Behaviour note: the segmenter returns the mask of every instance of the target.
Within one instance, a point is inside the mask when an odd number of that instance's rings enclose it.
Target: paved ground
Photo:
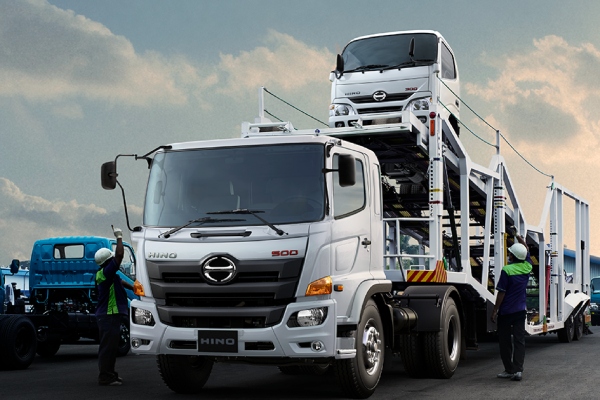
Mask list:
[[[65,399],[91,400],[111,398],[136,400],[155,399],[318,399],[343,398],[332,376],[288,376],[280,373],[276,367],[216,364],[210,378],[201,394],[194,396],[173,394],[162,382],[153,357],[131,355],[117,360],[118,370],[124,379],[123,387],[100,387],[96,385],[97,363],[97,345],[69,345],[61,348],[56,356],[46,359],[38,357],[27,371],[0,371],[0,399]],[[596,384],[597,367],[600,360],[600,328],[592,327],[598,333],[584,336],[581,341],[567,344],[559,343],[555,335],[527,338],[527,352],[523,382],[514,382],[498,379],[494,376],[502,370],[496,342],[481,343],[479,351],[468,351],[468,360],[462,360],[454,377],[448,380],[414,379],[408,378],[399,359],[387,365],[378,389],[371,399],[523,399],[594,399],[600,397]]]

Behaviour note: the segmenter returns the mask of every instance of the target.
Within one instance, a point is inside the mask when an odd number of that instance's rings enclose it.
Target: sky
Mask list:
[[[503,141],[500,146],[528,224],[538,226],[550,178],[590,203],[591,253],[600,256],[600,191],[598,184],[600,164],[600,114],[592,110],[600,104],[600,2],[551,0],[360,1],[284,0],[161,1],[157,0],[0,0],[0,232],[0,265],[8,265],[13,258],[28,260],[34,240],[52,236],[79,235],[111,235],[110,224],[126,229],[121,191],[104,191],[100,184],[100,164],[114,160],[117,154],[144,154],[162,144],[193,140],[239,137],[242,121],[253,121],[258,112],[258,90],[261,86],[320,121],[327,121],[330,98],[329,73],[335,65],[335,57],[349,40],[366,34],[415,29],[436,29],[448,40],[457,58],[463,102],[477,113],[461,114],[461,120],[470,130],[461,129],[461,139],[473,161],[487,167],[493,154],[497,128],[520,156]],[[143,162],[119,158],[119,180],[125,189],[132,227],[141,224],[147,170]],[[323,128],[321,124],[267,95],[266,108],[280,119],[292,121],[296,128]],[[566,216],[573,208],[567,203]]]

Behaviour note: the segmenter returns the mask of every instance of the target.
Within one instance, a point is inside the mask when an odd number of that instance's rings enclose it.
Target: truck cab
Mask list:
[[[74,236],[41,239],[35,242],[33,246],[30,263],[29,283],[30,297],[29,301],[30,311],[26,314],[36,326],[38,340],[37,353],[43,356],[53,356],[63,343],[77,342],[81,339],[97,340],[98,333],[95,315],[97,300],[95,277],[98,267],[94,260],[95,252],[101,248],[108,248],[114,251],[116,244],[116,239],[93,236]],[[118,273],[123,280],[133,285],[135,278],[135,269],[136,261],[134,251],[130,244],[124,243],[125,255]],[[124,319],[122,327],[123,338],[118,354],[123,355],[129,351],[128,335],[129,331],[128,321]],[[129,300],[137,298],[132,291],[127,290]]]
[[[600,325],[600,277],[593,277],[590,282],[591,296],[590,302],[591,320],[591,324],[595,326]]]
[[[438,101],[446,107],[439,107],[439,111],[451,124],[458,134],[459,102],[459,74],[454,54],[446,40],[436,31],[419,30],[411,31],[391,32],[359,37],[351,40],[337,58],[336,69],[330,73],[331,89],[331,103],[329,113],[329,127],[348,127],[355,124],[364,125],[407,122],[402,120],[401,111],[410,110],[424,123],[428,122],[432,104]]]

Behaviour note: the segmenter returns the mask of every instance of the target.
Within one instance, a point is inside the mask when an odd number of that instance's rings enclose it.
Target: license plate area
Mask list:
[[[202,330],[198,330],[198,352],[213,352],[238,353],[238,331],[224,331]]]

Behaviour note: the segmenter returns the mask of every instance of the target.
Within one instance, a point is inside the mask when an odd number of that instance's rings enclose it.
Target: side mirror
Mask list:
[[[339,54],[337,54],[336,62],[336,66],[335,75],[337,79],[341,78],[343,76],[344,70],[344,61],[341,55]]]
[[[20,265],[20,264],[19,260],[15,259],[13,259],[10,266],[10,270],[11,274],[15,274],[18,273]]]
[[[338,160],[338,170],[339,186],[344,187],[353,186],[356,182],[356,169],[355,160],[353,156],[349,155],[345,155],[341,154]]]
[[[115,189],[117,180],[116,166],[116,162],[113,161],[102,164],[101,169],[101,184],[103,189],[107,190],[111,190]]]

